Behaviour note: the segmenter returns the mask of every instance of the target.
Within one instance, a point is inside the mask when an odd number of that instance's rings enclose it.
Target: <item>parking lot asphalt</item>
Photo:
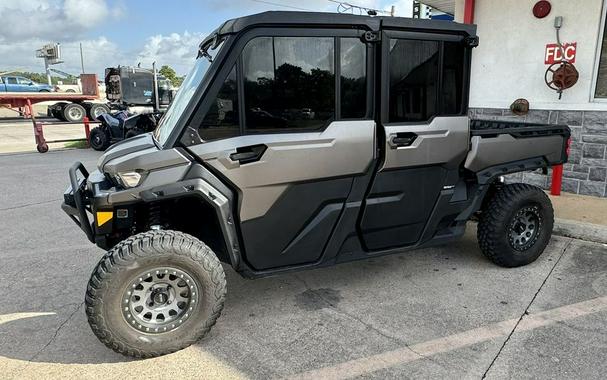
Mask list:
[[[603,378],[607,365],[607,246],[554,236],[544,254],[533,265],[509,270],[497,267],[484,258],[476,245],[475,226],[471,224],[465,237],[456,244],[383,257],[331,267],[256,280],[244,280],[227,266],[228,296],[223,314],[209,335],[191,348],[159,358],[137,361],[118,355],[101,344],[89,329],[83,307],[84,293],[90,272],[104,252],[91,244],[60,208],[62,193],[67,185],[67,168],[78,159],[92,169],[100,153],[89,150],[73,150],[56,152],[0,156],[0,373],[2,378],[199,378],[456,378],[467,379],[540,378]]]

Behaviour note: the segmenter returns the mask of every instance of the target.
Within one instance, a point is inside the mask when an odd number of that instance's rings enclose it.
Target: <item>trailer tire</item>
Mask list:
[[[94,150],[101,151],[105,151],[109,147],[110,143],[110,139],[107,133],[103,129],[99,127],[94,127],[90,132],[89,138],[90,140],[90,145]]]
[[[117,244],[100,260],[92,274],[87,288],[85,300],[87,317],[93,331],[100,341],[113,350],[124,355],[137,358],[148,358],[171,353],[192,345],[205,336],[216,322],[224,306],[226,291],[225,274],[219,260],[209,247],[193,236],[178,231],[160,230],[137,234]],[[155,309],[167,316],[154,319]],[[145,319],[148,312],[151,316],[150,322]],[[179,310],[173,315],[171,310]]]
[[[50,112],[52,116],[53,117],[61,121],[66,121],[63,116],[63,108],[69,103],[63,102],[59,102],[55,104],[50,106],[49,105]]]
[[[543,190],[538,187],[526,184],[517,183],[503,186],[492,195],[482,213],[478,224],[477,235],[479,246],[484,255],[496,264],[505,267],[516,267],[528,264],[534,261],[542,254],[550,239],[552,232],[554,220],[554,212],[550,200]]]
[[[89,103],[87,109],[87,115],[90,121],[98,120],[97,119],[100,115],[106,113],[110,113],[110,109],[107,105],[99,103]]]
[[[81,122],[86,115],[86,111],[82,105],[75,103],[68,103],[63,107],[62,112],[63,117],[65,121],[70,122]]]

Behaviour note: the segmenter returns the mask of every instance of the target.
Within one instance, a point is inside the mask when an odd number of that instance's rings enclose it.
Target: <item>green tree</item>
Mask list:
[[[159,70],[159,74],[170,80],[173,86],[178,87],[180,86],[183,81],[184,78],[178,76],[173,68],[167,65],[163,65]]]

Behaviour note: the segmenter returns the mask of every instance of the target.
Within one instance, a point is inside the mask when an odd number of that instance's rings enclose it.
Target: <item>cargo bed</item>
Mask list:
[[[474,119],[470,121],[470,128],[471,146],[464,165],[466,169],[477,172],[495,165],[535,158],[541,158],[546,161],[547,166],[555,165],[564,163],[567,158],[567,147],[570,136],[570,130],[568,126],[518,122]]]

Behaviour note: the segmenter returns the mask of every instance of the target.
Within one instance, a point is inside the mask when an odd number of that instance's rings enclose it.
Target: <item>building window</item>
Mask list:
[[[403,39],[390,39],[389,65],[390,69],[389,118],[390,122],[426,121],[437,113],[438,87],[438,78],[439,42],[435,41],[409,40]]]
[[[239,135],[238,99],[236,73],[235,66],[230,72],[206,114],[199,128],[199,135],[203,141],[208,141],[232,137]]]
[[[341,72],[340,85],[341,118],[363,118],[366,114],[366,46],[359,38],[340,38],[340,68]]]
[[[600,54],[598,61],[598,65],[596,81],[594,97],[597,98],[607,98],[607,34],[605,31],[607,28],[607,24],[603,16],[603,29]]]
[[[278,130],[302,130],[319,129],[334,117],[335,109],[334,38],[302,37],[259,37],[250,41],[243,50],[244,100],[247,131],[270,132]]]

